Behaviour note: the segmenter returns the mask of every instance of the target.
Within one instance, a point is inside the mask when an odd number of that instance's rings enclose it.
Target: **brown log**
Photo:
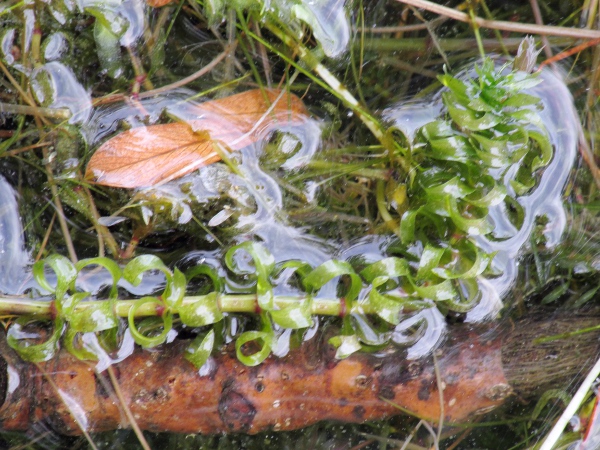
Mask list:
[[[324,340],[309,342],[281,359],[273,356],[257,367],[246,367],[237,360],[233,351],[226,350],[210,360],[210,369],[202,375],[183,356],[187,343],[182,341],[154,350],[138,349],[122,362],[113,366],[120,388],[138,425],[144,430],[195,433],[245,432],[253,434],[261,431],[298,429],[322,420],[333,420],[358,423],[402,413],[392,402],[420,417],[436,422],[441,416],[439,388],[434,367],[437,362],[442,382],[444,423],[464,422],[499,405],[516,389],[550,385],[553,378],[570,377],[597,354],[598,348],[597,334],[593,337],[575,338],[576,343],[567,344],[563,341],[534,346],[531,339],[558,326],[560,332],[574,328],[574,322],[584,326],[598,322],[597,318],[587,318],[584,322],[567,319],[563,323],[531,320],[517,332],[476,329],[457,325],[443,346],[433,356],[417,361],[406,361],[401,350],[393,350],[384,355],[356,354],[344,360],[335,360],[333,350]],[[130,427],[107,375],[95,373],[93,364],[80,361],[63,351],[50,361],[37,365],[22,362],[3,340],[0,345],[0,398],[4,399],[0,412],[0,428],[4,430],[26,430],[32,423],[43,421],[57,432],[64,434],[80,434],[82,428],[94,432]],[[523,355],[539,359],[535,364],[518,361],[521,350]],[[549,371],[545,360],[560,369]],[[576,366],[571,354],[579,355]],[[524,373],[515,367],[527,366]],[[571,352],[559,350],[571,346]]]

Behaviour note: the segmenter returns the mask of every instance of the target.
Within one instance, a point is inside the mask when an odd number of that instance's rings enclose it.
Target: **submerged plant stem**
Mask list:
[[[299,54],[301,60],[321,78],[330,92],[337,97],[348,107],[354,112],[371,132],[376,139],[389,151],[394,152],[394,146],[392,140],[387,134],[379,122],[367,111],[341,82],[337,78],[333,73],[322,64],[315,57],[308,49],[278,28],[277,26],[267,23],[267,28],[281,40],[285,45],[294,50]],[[396,156],[396,158],[404,170],[408,171],[409,167],[402,157]],[[251,35],[260,42],[264,42],[258,35]],[[301,70],[303,69],[294,64],[297,67]],[[288,59],[288,62],[294,63]]]
[[[5,103],[0,103],[0,113],[33,115],[36,116],[52,118],[52,119],[67,120],[71,117],[71,113],[68,109],[56,108],[47,108],[30,106],[9,104]]]
[[[9,316],[31,315],[41,318],[50,318],[53,314],[53,302],[44,300],[33,300],[10,297],[0,297],[0,315]],[[259,311],[257,296],[253,294],[224,294],[217,297],[217,301],[220,311],[226,313],[255,313]],[[311,311],[312,315],[337,316],[343,315],[346,308],[344,299],[330,298],[312,298]],[[297,305],[308,300],[309,296],[274,296],[274,303],[280,309]],[[135,304],[137,300],[117,300],[114,305],[114,311],[117,316],[124,318],[128,317],[129,311]],[[136,317],[158,316],[162,313],[161,309],[156,307],[156,303],[146,303],[136,308]],[[183,298],[181,306],[184,307],[210,299],[213,294],[198,296],[187,296]],[[82,312],[96,306],[101,302],[109,302],[109,300],[82,301],[75,306],[75,312]],[[368,314],[374,313],[368,305],[359,305],[355,307],[362,312]],[[177,308],[173,308],[172,312],[177,314]]]

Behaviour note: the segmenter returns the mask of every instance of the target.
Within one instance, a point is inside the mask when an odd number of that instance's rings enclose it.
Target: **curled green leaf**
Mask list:
[[[235,345],[237,358],[244,364],[251,367],[258,365],[264,361],[268,357],[271,352],[273,341],[273,332],[255,331],[249,331],[241,334],[237,339]],[[251,354],[246,354],[242,351],[242,347],[248,343],[252,343],[259,346],[258,350]]]
[[[348,357],[354,353],[361,350],[362,346],[357,335],[353,334],[354,335],[343,335],[335,336],[329,339],[330,344],[337,348],[335,356],[338,359],[344,359]]]
[[[270,277],[275,267],[275,260],[271,253],[261,244],[252,241],[248,241],[230,248],[225,256],[225,262],[228,268],[233,272],[242,275],[251,275],[255,277],[258,303],[259,307],[263,310],[270,311],[274,308],[272,288],[270,281]],[[254,264],[255,272],[250,272],[246,270],[241,270],[236,264],[234,260],[234,254],[240,250],[247,252],[251,257]]]
[[[23,327],[36,320],[27,317],[23,317],[16,320],[9,328],[7,334],[7,342],[10,347],[18,353],[20,357],[26,361],[35,362],[47,361],[55,355],[58,349],[58,344],[64,328],[64,321],[60,318],[55,319],[53,323],[53,330],[49,337],[43,342],[34,344],[30,342],[31,335],[23,330]]]
[[[223,318],[223,314],[219,308],[217,291],[203,296],[193,297],[189,297],[192,301],[179,307],[178,311],[181,321],[186,325],[192,327],[198,327],[215,323],[221,321]]]
[[[77,270],[70,260],[63,256],[54,254],[49,256],[43,260],[35,262],[32,269],[33,276],[37,283],[44,289],[54,294],[57,301],[61,301],[69,289],[73,289],[77,274]],[[54,272],[56,276],[56,286],[52,287],[46,278],[44,268],[47,264]]]
[[[348,262],[336,260],[329,260],[312,270],[303,280],[304,286],[309,290],[315,292],[322,288],[325,284],[337,277],[347,275],[350,279],[350,285],[344,297],[349,302],[353,302],[358,296],[362,287],[362,282],[359,276]]]
[[[164,308],[164,304],[156,297],[143,297],[136,301],[134,305],[129,309],[128,318],[129,330],[135,342],[145,348],[151,348],[161,344],[166,340],[168,334],[172,328],[173,319],[172,314],[168,308],[164,309],[161,316],[162,322],[162,331],[158,334],[145,334],[140,330],[142,327],[135,323],[136,311],[143,305],[147,303],[154,303],[158,309]]]
[[[86,267],[92,265],[97,265],[102,267],[108,271],[112,278],[112,282],[111,289],[109,295],[110,299],[115,299],[117,297],[118,281],[122,278],[122,273],[121,269],[118,264],[114,261],[108,258],[104,257],[98,257],[94,258],[90,258],[81,260],[76,263],[75,267],[78,273]]]
[[[215,340],[215,333],[212,328],[206,335],[202,336],[200,335],[195,338],[186,350],[184,354],[184,358],[192,363],[196,368],[200,368],[205,364],[214,348]]]

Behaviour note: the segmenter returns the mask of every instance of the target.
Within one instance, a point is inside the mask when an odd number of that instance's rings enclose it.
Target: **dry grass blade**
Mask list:
[[[305,108],[299,97],[277,90],[252,90],[222,99],[203,103],[196,108],[197,119],[189,122],[154,125],[125,131],[103,144],[91,158],[86,171],[86,179],[104,185],[126,188],[136,188],[156,185],[175,179],[221,159],[214,147],[217,141],[230,150],[238,150],[257,141],[275,125],[285,123],[301,123],[308,116]]]
[[[514,22],[492,20],[488,20],[478,17],[472,19],[468,14],[425,0],[396,0],[402,3],[416,7],[460,21],[468,23],[474,23],[482,28],[488,28],[516,32],[542,35],[572,37],[580,39],[593,39],[600,38],[600,31],[596,30],[574,28],[520,23]]]

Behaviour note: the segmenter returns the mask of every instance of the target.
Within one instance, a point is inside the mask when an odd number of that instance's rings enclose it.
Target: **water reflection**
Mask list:
[[[0,176],[0,292],[7,294],[15,294],[19,293],[27,276],[27,267],[30,262],[29,255],[25,248],[23,232],[17,200],[17,196],[14,190],[4,178]]]

